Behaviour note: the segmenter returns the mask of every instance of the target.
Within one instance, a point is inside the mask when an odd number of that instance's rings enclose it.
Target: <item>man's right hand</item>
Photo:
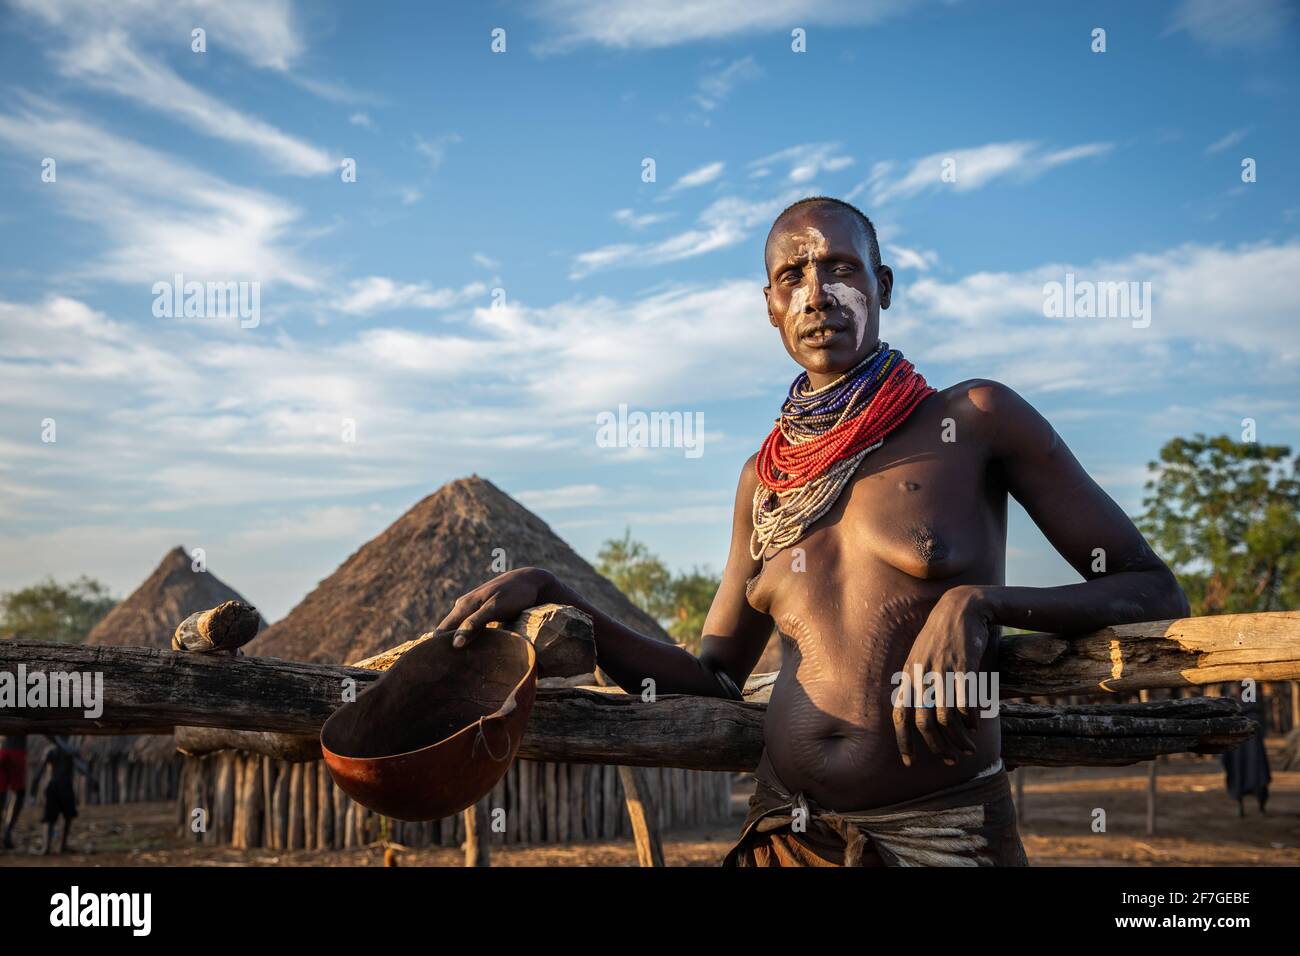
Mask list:
[[[546,602],[545,596],[558,581],[552,573],[541,568],[525,567],[501,574],[462,596],[456,601],[451,611],[437,626],[437,631],[456,631],[452,646],[464,647],[475,633],[491,622],[510,624],[526,609]]]

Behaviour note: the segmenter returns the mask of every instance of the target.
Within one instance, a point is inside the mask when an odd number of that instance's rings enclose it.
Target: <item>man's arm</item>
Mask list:
[[[760,657],[771,632],[771,620],[748,605],[744,584],[760,565],[749,557],[752,497],[756,479],[750,459],[738,484],[729,558],[705,624],[701,656],[697,657],[682,647],[643,635],[610,617],[548,571],[536,568],[518,569],[491,580],[458,600],[451,613],[439,624],[438,630],[456,630],[457,647],[472,638],[472,632],[491,621],[507,623],[528,607],[549,602],[573,605],[593,619],[598,663],[628,693],[641,693],[644,679],[653,679],[656,694],[685,694],[739,698],[739,690]]]
[[[966,384],[958,428],[988,446],[992,466],[1000,471],[1009,493],[1019,501],[1058,552],[1085,578],[1084,583],[1044,588],[971,585],[954,586],[936,603],[909,653],[904,672],[962,674],[978,671],[988,649],[994,624],[1059,633],[1083,633],[1110,625],[1187,616],[1188,602],[1170,569],[1157,557],[1128,517],[1083,469],[1048,422],[1012,390],[997,383],[976,380]],[[959,752],[974,752],[967,729],[975,726],[977,706],[944,700],[932,708],[894,707],[893,722],[903,763],[911,764],[910,722],[930,749],[954,764]]]
[[[47,754],[46,759],[42,761],[33,780],[29,789],[34,794],[38,794],[39,786],[47,768],[50,764],[53,755]]]
[[[1049,423],[1014,391],[995,382],[974,383],[967,392],[974,412],[989,431],[991,452],[1009,490],[1060,554],[1085,579],[1083,583],[1047,588],[1011,587],[976,588],[972,598],[995,624],[1060,633],[1083,633],[1110,625],[1182,617],[1189,613],[1188,602],[1172,573],[1154,552],[1125,513],[1085,471]]]

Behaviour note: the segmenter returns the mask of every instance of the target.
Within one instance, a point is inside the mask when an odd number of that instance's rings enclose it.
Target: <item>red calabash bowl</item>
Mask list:
[[[400,820],[420,821],[444,818],[470,807],[494,788],[516,756],[536,695],[537,663],[535,649],[526,638],[503,628],[486,628],[463,648],[453,648],[449,636],[431,638],[406,653],[354,702],[342,705],[324,724],[320,738],[324,759],[336,784],[352,799],[375,812]]]

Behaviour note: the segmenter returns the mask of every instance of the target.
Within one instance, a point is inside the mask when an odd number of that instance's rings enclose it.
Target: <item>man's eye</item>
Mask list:
[[[800,278],[799,274],[795,272],[787,272],[781,277],[781,281],[785,284],[790,285],[798,282]]]

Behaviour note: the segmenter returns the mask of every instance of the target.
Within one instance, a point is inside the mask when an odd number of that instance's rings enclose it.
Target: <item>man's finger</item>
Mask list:
[[[456,627],[456,634],[453,640],[453,647],[463,647],[472,639],[473,635],[495,619],[494,613],[497,603],[497,599],[495,595],[485,601]]]
[[[911,766],[911,746],[907,715],[907,708],[899,705],[893,709],[893,720],[897,743],[901,759],[905,766]]]
[[[955,762],[955,757],[942,733],[932,708],[920,708],[916,710],[915,721],[917,729],[931,751],[940,756],[947,762]]]
[[[968,754],[973,753],[975,749],[973,742],[958,711],[951,707],[940,708],[937,719],[945,734],[950,746],[955,753]]]
[[[434,630],[439,632],[455,630],[462,622],[477,606],[477,602],[470,599],[468,595],[464,595],[457,599],[452,608]]]

